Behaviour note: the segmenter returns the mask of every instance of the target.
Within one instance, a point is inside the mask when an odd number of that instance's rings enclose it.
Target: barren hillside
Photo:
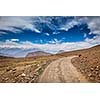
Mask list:
[[[85,50],[82,52],[80,52],[80,57],[76,58],[73,59],[72,62],[75,67],[80,71],[82,72],[80,73],[83,73],[87,78],[89,80],[92,82],[100,82],[100,45],[96,46],[92,48]]]
[[[76,69],[84,75],[89,82],[100,82],[100,45],[98,46],[96,46],[89,49],[79,50],[68,52],[63,53],[54,55],[45,56],[41,56],[25,58],[18,58],[2,57],[1,55],[0,60],[0,82],[7,82],[7,83],[11,82],[22,83],[22,82],[26,83],[30,82],[34,83],[35,82],[39,82],[37,81],[47,67],[51,62],[60,58],[76,55],[80,56],[79,57],[73,58],[72,61],[73,66],[77,68]]]

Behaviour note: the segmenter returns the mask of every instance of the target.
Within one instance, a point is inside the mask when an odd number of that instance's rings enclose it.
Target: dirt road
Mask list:
[[[66,57],[58,59],[59,60],[54,61],[50,64],[48,66],[40,77],[39,82],[42,83],[71,83],[74,82],[72,83],[83,82],[88,82],[83,75],[79,72],[77,70],[73,65],[72,66],[71,59],[78,56],[69,56],[71,57]]]

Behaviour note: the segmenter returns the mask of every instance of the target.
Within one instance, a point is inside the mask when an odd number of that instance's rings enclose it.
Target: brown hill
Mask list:
[[[59,50],[57,54],[64,53],[65,51],[64,50],[60,50],[60,52]]]
[[[47,56],[51,54],[46,52],[40,51],[35,51],[37,52],[32,52],[27,54],[26,57],[30,57],[39,56]]]
[[[37,81],[39,77],[43,72],[48,65],[49,64],[53,61],[60,58],[69,56],[74,55],[79,55],[79,57],[72,59],[73,66],[74,65],[78,70],[78,71],[85,75],[87,79],[91,82],[100,82],[100,45],[87,49],[79,50],[69,52],[65,52],[60,54],[52,55],[49,54],[49,56],[37,56],[33,57],[19,58],[9,58],[1,57],[0,60],[0,82],[15,82],[20,83],[25,82],[23,83],[28,82],[37,82]]]
[[[81,55],[79,56],[81,57],[75,58],[73,59],[72,62],[75,67],[77,67],[77,69],[83,73],[87,78],[89,81],[94,82],[100,82],[100,45],[96,45],[98,46],[95,46],[91,48],[85,50],[77,51],[75,52]]]

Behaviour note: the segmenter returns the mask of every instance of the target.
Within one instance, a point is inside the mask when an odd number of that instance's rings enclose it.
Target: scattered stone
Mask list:
[[[12,70],[11,70],[8,72],[12,73]]]
[[[94,80],[94,77],[90,77],[90,80]]]
[[[6,71],[10,71],[11,69],[12,68],[7,68]]]
[[[79,57],[81,57],[81,54],[79,54]]]
[[[99,66],[95,66],[98,68],[99,68]]]
[[[17,71],[13,71],[11,70],[14,75],[16,72]]]
[[[100,69],[97,68],[94,70],[98,71]]]
[[[30,78],[29,77],[25,77],[26,80],[30,80]]]
[[[24,77],[27,75],[24,73],[22,73],[21,76]]]
[[[90,68],[92,72],[94,69],[93,67]]]
[[[93,75],[90,73],[87,75],[90,77]]]
[[[9,78],[5,78],[5,81],[9,80],[7,79]]]
[[[38,67],[41,65],[37,64]]]
[[[12,71],[16,71],[15,67],[13,70],[12,68]]]

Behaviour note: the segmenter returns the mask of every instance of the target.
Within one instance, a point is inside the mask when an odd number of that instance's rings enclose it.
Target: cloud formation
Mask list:
[[[76,25],[81,25],[83,23],[87,24],[88,28],[90,29],[90,33],[88,34],[93,34],[97,35],[90,39],[88,38],[86,33],[84,33],[84,36],[85,40],[81,42],[61,42],[64,40],[59,40],[56,38],[55,37],[47,43],[44,44],[35,44],[29,41],[24,41],[24,42],[16,38],[9,39],[0,42],[0,50],[6,48],[4,49],[13,48],[17,48],[22,50],[25,49],[25,50],[29,49],[33,49],[35,48],[40,49],[44,51],[52,53],[56,53],[60,50],[69,51],[80,49],[88,48],[98,44],[100,44],[100,17],[69,17],[61,16],[63,17],[58,16],[52,17],[54,16],[48,17],[50,16],[41,16],[27,17],[23,17],[17,16],[19,17],[0,17],[0,36],[1,36],[5,34],[9,34],[5,31],[10,31],[14,33],[12,34],[17,34],[22,32],[22,30],[30,30],[36,32],[36,33],[45,35],[49,37],[51,32],[54,35],[58,35],[62,33],[57,30],[62,30],[67,31],[72,28]],[[46,32],[42,29],[45,27],[46,27],[48,32]],[[41,42],[42,43],[43,41],[44,40],[40,40]]]
[[[20,40],[18,39],[11,39],[12,42],[18,42]]]
[[[99,34],[100,36],[100,27],[97,26],[100,26],[100,17],[73,17],[69,18],[71,17],[55,16],[56,17],[50,16],[51,17],[47,16],[32,16],[34,17],[30,16],[32,17],[16,16],[11,16],[13,17],[9,16],[8,17],[6,16],[1,16],[0,19],[0,30],[8,30],[13,32],[16,33],[21,32],[19,31],[22,31],[17,28],[14,27],[18,27],[24,29],[29,29],[38,33],[40,33],[42,31],[42,27],[44,24],[47,25],[50,29],[54,30],[54,31],[58,29],[62,29],[68,31],[68,30],[76,25],[83,23],[87,23],[89,28],[91,29],[91,32],[95,34]],[[0,34],[5,34],[4,32],[0,32]],[[56,34],[55,31],[54,34]]]
[[[18,16],[12,16],[14,17],[9,16],[9,17],[6,16],[2,17],[4,16],[0,17],[0,30],[4,30],[13,32],[14,33],[22,32],[21,31],[20,29],[30,29],[30,30],[35,31],[39,33],[40,31],[36,29],[34,25],[32,24],[34,20],[34,17],[26,17],[20,16],[22,17]],[[0,34],[1,34],[5,33],[1,31]],[[19,27],[17,28],[15,27]],[[18,28],[19,28],[20,28],[19,30]]]
[[[12,38],[11,40],[7,40],[4,42],[0,42],[0,48],[14,48],[27,49],[31,49],[35,48],[40,49],[46,52],[52,53],[56,53],[60,50],[69,51],[81,49],[88,48],[98,44],[98,41],[100,38],[97,39],[96,37],[93,39],[86,39],[85,41],[81,42],[73,42],[59,43],[61,42],[56,39],[53,40],[55,41],[51,41],[51,44],[35,44],[31,42],[27,41],[18,43],[16,41],[12,41]]]
[[[66,31],[71,28],[78,23],[74,20],[73,19],[75,18],[71,17],[72,18],[68,17],[54,16],[56,17],[50,16],[51,17],[47,16],[32,16],[34,17],[30,16],[32,17],[17,16],[12,16],[12,17],[10,16],[6,17],[8,16],[3,16],[1,17],[0,18],[0,30],[1,30],[0,33],[1,34],[7,34],[7,33],[3,31],[4,30],[14,32],[12,33],[17,33],[19,32],[20,34],[21,30],[19,29],[28,29],[34,31],[38,33],[42,32],[43,34],[42,30],[43,32],[43,28],[45,25],[50,29],[54,31],[58,30],[59,29],[63,29],[63,27]]]

